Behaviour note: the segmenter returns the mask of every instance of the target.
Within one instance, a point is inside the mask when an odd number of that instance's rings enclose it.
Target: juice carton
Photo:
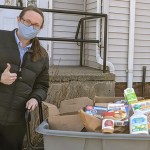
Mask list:
[[[128,102],[130,104],[134,102],[135,102],[139,101],[137,99],[137,97],[133,88],[128,88],[124,90],[124,94],[125,98]]]

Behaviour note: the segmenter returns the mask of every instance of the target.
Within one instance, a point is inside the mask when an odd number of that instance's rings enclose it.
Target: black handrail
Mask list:
[[[106,56],[107,52],[106,54],[107,48],[107,15],[105,18],[104,34],[104,47],[103,62],[103,71],[105,74],[106,70]],[[102,18],[102,16],[94,16],[90,17],[85,17],[80,19],[78,24],[76,32],[75,39],[78,39],[78,36],[80,29],[81,26],[81,40],[83,39],[83,34],[82,36],[83,32],[83,26],[84,20],[88,20],[98,18]],[[80,41],[81,42],[80,45],[80,66],[82,66],[82,62],[83,48],[83,43],[84,42]]]
[[[95,19],[96,18],[100,18],[104,17],[105,18],[104,35],[104,48],[103,65],[103,71],[105,74],[106,70],[106,55],[107,51],[106,53],[107,47],[107,14],[97,13],[85,12],[75,11],[59,10],[55,9],[51,9],[39,8],[44,12],[61,13],[70,14],[85,15],[94,16]],[[89,40],[83,39],[83,35],[81,35],[81,39],[77,39],[63,38],[53,38],[39,37],[40,40],[55,41],[59,41],[76,42],[80,42],[80,64],[82,67],[82,60],[83,46],[83,42],[92,43],[99,43],[99,40]],[[11,6],[5,5],[0,5],[0,8],[13,9],[17,9],[21,10],[26,7]],[[87,18],[83,18],[78,22],[83,22],[84,19],[89,19],[94,18],[92,17],[85,17]],[[77,34],[76,32],[76,36],[79,32],[79,30]]]
[[[78,39],[64,38],[50,38],[42,37],[38,37],[39,40],[43,40],[54,41],[61,41],[74,42],[80,42],[93,43],[99,43],[99,40],[90,40],[82,39]]]
[[[75,39],[79,38],[78,37],[79,32],[82,21],[87,20],[98,18],[101,18],[101,16],[95,16],[91,17],[85,17],[80,19],[78,24],[76,32]]]
[[[103,71],[105,74],[106,70],[106,61],[107,47],[107,16],[105,17],[104,30],[104,48],[103,61]]]
[[[83,52],[83,46],[84,46],[83,42],[80,42],[80,66],[82,66]],[[83,36],[84,30],[84,22],[82,20],[81,25],[81,40],[84,38],[84,34]]]
[[[99,16],[106,17],[107,15],[108,14],[94,13],[88,12],[74,11],[61,10],[55,9],[50,9],[40,8],[43,12],[47,12],[58,13],[73,14],[82,15],[97,16]],[[5,5],[0,5],[0,8],[12,9],[16,9],[21,10],[26,7],[11,6]]]
[[[143,66],[143,70],[142,83],[142,97],[146,98],[145,97],[145,84],[146,72],[146,66]]]

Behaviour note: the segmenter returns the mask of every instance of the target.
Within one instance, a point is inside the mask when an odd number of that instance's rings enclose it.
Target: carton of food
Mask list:
[[[108,112],[114,112],[114,116],[115,126],[128,126],[129,124],[129,118],[128,120],[129,113],[129,109],[128,105],[120,104],[113,103],[109,103],[108,106]]]
[[[137,97],[133,88],[128,88],[124,90],[124,96],[125,98],[128,102],[130,104],[134,102],[137,102],[138,98],[137,100]]]
[[[89,105],[85,107],[85,112],[90,115],[94,116],[100,119],[102,119],[103,115],[103,113],[107,111],[107,107],[99,106],[89,106]]]
[[[132,107],[133,112],[135,112],[135,110],[141,110],[139,111],[143,112],[143,115],[144,113],[147,117],[148,121],[148,127],[150,131],[150,99],[146,99],[148,100],[142,100],[131,104],[131,109]]]

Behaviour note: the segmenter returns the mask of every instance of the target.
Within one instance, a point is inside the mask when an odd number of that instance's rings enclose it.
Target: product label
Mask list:
[[[133,133],[138,132],[147,131],[148,125],[147,127],[147,122],[145,118],[139,117],[141,118],[136,118],[132,119],[131,126],[131,132]]]
[[[115,126],[127,126],[129,121],[128,120],[129,109],[128,105],[121,104],[117,104],[111,103],[109,104],[108,105],[108,112],[114,112],[114,118]]]
[[[128,89],[124,90],[124,94],[129,104],[130,103],[138,101],[137,100],[137,98],[135,92],[133,88],[126,88]]]
[[[141,124],[146,123],[146,119],[141,117],[142,118],[135,118],[132,120],[132,124]]]
[[[144,101],[139,101],[136,103],[131,104],[133,110],[135,113],[135,110],[140,110],[144,113],[150,112],[150,100],[144,100],[146,101],[142,100]]]
[[[149,130],[150,128],[150,100],[148,99],[149,100],[145,100],[139,101],[136,103],[131,104],[133,110],[135,113],[135,110],[139,110],[144,114],[147,116],[148,126]]]
[[[99,106],[86,106],[85,111],[87,114],[94,116],[98,118],[102,119],[102,117],[103,113],[107,111],[107,107]]]
[[[102,125],[102,129],[109,128],[109,129],[113,129],[114,127],[114,120],[110,119],[103,119]]]

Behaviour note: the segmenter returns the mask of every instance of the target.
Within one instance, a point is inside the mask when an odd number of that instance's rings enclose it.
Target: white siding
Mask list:
[[[96,44],[88,43],[86,43],[85,46],[85,53],[84,57],[85,56],[84,63],[87,67],[88,66],[96,68],[99,68],[100,66],[96,61]],[[91,39],[95,40],[96,38],[96,19],[92,20],[90,20],[86,21],[85,30],[85,38],[87,39]],[[93,12],[95,13],[97,9],[97,0],[86,0],[86,11],[89,12]]]
[[[108,23],[108,43],[107,60],[111,62],[112,62],[115,68],[116,80],[118,82],[126,82],[126,78],[127,74],[126,72],[127,68],[127,59],[128,45],[129,27],[129,0],[110,0],[109,6]]]
[[[149,67],[150,61],[150,1],[146,0],[137,0],[136,7],[136,15],[135,32],[135,47],[134,64],[134,81],[139,82],[143,81],[142,80],[142,70],[143,66],[145,66],[147,67],[146,78],[146,82],[150,82],[150,65]]]
[[[115,70],[116,77],[116,81],[119,82],[127,82],[127,63],[128,49],[129,41],[128,43],[129,29],[129,10],[130,6],[129,4],[130,0],[110,0],[109,8],[108,21],[108,51],[107,55],[108,57],[108,61],[112,62],[114,64],[116,71]],[[133,82],[142,82],[142,72],[143,66],[147,66],[146,78],[146,82],[150,82],[150,69],[149,65],[150,51],[149,53],[150,47],[150,1],[146,0],[137,0],[136,3],[136,13],[135,34],[135,46],[133,74]]]
[[[115,0],[110,0],[108,19],[108,52],[107,54],[108,58],[107,60],[113,63],[115,67],[116,81],[117,82],[127,82],[127,71],[126,73],[127,67],[128,46],[129,26],[129,0],[121,0],[123,1]],[[150,81],[149,75],[150,77],[150,68],[149,64],[150,52],[149,53],[150,47],[149,37],[150,33],[150,1],[144,0],[137,0],[136,3],[136,13],[135,34],[135,44],[134,63],[133,82],[142,82],[142,72],[143,66],[147,66],[146,78],[146,82]]]
[[[55,65],[79,65],[80,63],[80,48],[81,47],[77,46],[77,43],[69,42],[63,42],[59,41],[61,42],[53,42],[53,53],[52,58],[54,66]],[[58,38],[69,38],[74,39],[78,23],[78,22],[82,16],[78,15],[72,15],[64,14],[54,13],[54,24],[53,37]],[[83,11],[83,0],[54,0],[53,8],[56,9],[64,10],[77,11]]]
[[[129,35],[129,24],[130,0],[109,0],[108,19],[108,39],[107,60],[112,62],[115,68],[116,82],[127,82],[127,65],[128,57]],[[136,12],[135,35],[135,42],[134,65],[134,75],[133,82],[142,82],[142,70],[143,66],[147,66],[146,82],[150,82],[150,65],[149,67],[150,51],[150,1],[146,0],[137,0],[136,5]],[[54,64],[73,65],[79,65],[80,53],[80,47],[77,46],[76,43],[58,42],[54,42],[53,60]],[[81,16],[74,15],[58,14],[54,14],[54,37],[69,37],[74,38],[75,33],[78,22]],[[83,0],[69,0],[71,1],[63,0],[54,0],[54,9],[62,9],[84,11],[83,4]],[[96,44],[85,44],[84,59],[84,64],[88,66],[97,68],[101,66],[96,62]],[[96,24],[95,20],[86,21],[85,35],[85,39],[96,39]],[[91,12],[96,12],[97,6],[97,0],[86,0],[86,11]]]
[[[109,0],[108,25],[108,40],[107,59],[108,61],[112,62],[115,67],[116,81],[119,82],[126,82],[127,70],[127,59],[129,30],[129,0]],[[92,67],[100,67],[100,66],[96,61],[96,48],[95,44],[86,44],[85,49],[85,53],[86,59],[85,64]],[[94,21],[90,21],[86,23],[86,32],[85,37],[95,39],[96,35],[95,32],[96,22]],[[91,2],[90,0],[87,0],[87,10],[85,11],[96,12],[96,11],[97,5],[96,7],[97,2],[96,0]],[[103,48],[102,51],[103,53]]]

